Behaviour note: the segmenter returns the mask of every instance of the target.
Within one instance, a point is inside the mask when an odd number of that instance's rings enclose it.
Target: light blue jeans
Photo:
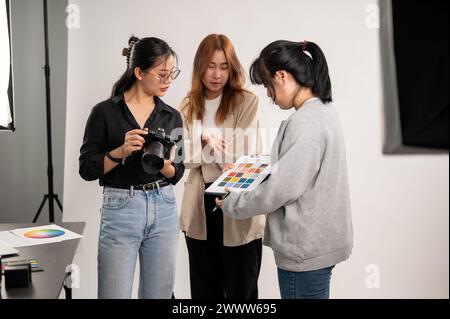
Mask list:
[[[133,191],[114,188],[104,188],[98,252],[98,299],[131,299],[136,262],[139,254],[140,265],[139,298],[144,299],[170,299],[174,288],[176,256],[179,234],[179,222],[176,201],[172,186],[167,186],[158,190],[146,191]]]

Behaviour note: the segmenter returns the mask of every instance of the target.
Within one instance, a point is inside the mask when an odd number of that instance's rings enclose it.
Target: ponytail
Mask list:
[[[323,52],[320,47],[316,44],[312,42],[307,42],[305,41],[303,45],[306,50],[303,50],[305,54],[309,53],[311,55],[313,63],[313,72],[314,84],[312,88],[313,93],[321,99],[323,103],[327,103],[332,102],[332,92],[331,81],[329,76],[329,72],[327,62]]]
[[[121,77],[114,85],[112,91],[112,97],[122,94],[126,91],[131,88],[136,81],[136,78],[134,74],[134,70],[130,66],[130,61],[131,53],[135,44],[140,40],[136,36],[130,36],[128,43],[129,47],[122,50],[122,56],[126,57],[127,61],[127,68]]]

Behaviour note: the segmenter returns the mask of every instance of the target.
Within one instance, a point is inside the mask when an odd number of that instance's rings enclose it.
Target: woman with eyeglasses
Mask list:
[[[318,45],[312,42],[276,41],[267,46],[253,64],[250,71],[251,79],[254,84],[264,85],[267,89],[267,95],[283,110],[296,110],[280,127],[278,137],[273,149],[274,170],[269,178],[253,191],[240,193],[233,192],[223,201],[216,199],[216,204],[222,208],[225,214],[237,219],[247,219],[262,211],[268,212],[264,242],[273,249],[277,266],[280,292],[283,299],[328,299],[330,294],[330,284],[332,272],[335,265],[349,258],[353,245],[353,236],[344,137],[337,111],[332,104],[332,90],[326,58]]]
[[[185,186],[181,212],[181,227],[185,235],[189,256],[191,296],[194,299],[258,299],[258,280],[261,263],[264,216],[259,216],[240,220],[224,215],[220,209],[214,211],[214,196],[205,194],[205,190],[241,155],[253,155],[259,153],[258,120],[258,98],[252,93],[244,89],[245,78],[243,69],[230,40],[225,35],[211,34],[204,39],[199,46],[194,61],[191,91],[180,107],[186,133],[186,167],[191,170]]]
[[[93,108],[86,125],[83,143],[80,152],[80,175],[84,180],[93,181],[98,179],[103,189],[103,202],[101,210],[101,222],[98,252],[98,298],[131,299],[135,268],[138,255],[140,263],[139,299],[162,299],[171,298],[174,286],[175,266],[179,235],[178,215],[175,196],[172,188],[184,175],[183,152],[183,127],[180,113],[161,100],[180,71],[175,66],[176,54],[165,41],[157,38],[147,38],[139,39],[133,36],[129,40],[129,47],[123,50],[123,54],[127,59],[127,70],[113,87],[111,98],[98,104]],[[148,145],[159,145],[153,141],[160,142],[159,155],[150,167],[143,166],[143,155]],[[166,143],[158,137],[162,130],[177,144]],[[150,149],[148,155],[155,156]]]

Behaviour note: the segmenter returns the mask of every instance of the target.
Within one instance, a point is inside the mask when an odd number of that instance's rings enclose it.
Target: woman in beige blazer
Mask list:
[[[242,155],[252,155],[259,154],[260,148],[257,113],[258,109],[258,97],[243,88],[245,81],[244,71],[237,57],[231,41],[224,35],[211,34],[202,41],[195,56],[191,91],[182,103],[180,109],[186,131],[185,148],[185,165],[190,171],[185,187],[181,211],[181,228],[185,235],[189,255],[191,294],[193,299],[215,298],[220,299],[257,299],[258,295],[257,283],[260,271],[262,248],[262,240],[265,218],[261,216],[240,220],[224,215],[221,209],[215,210],[215,196],[205,195],[205,189],[210,185]]]

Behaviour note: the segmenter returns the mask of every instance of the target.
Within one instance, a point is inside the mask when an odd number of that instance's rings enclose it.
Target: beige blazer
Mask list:
[[[227,142],[227,152],[223,155],[221,160],[213,163],[203,153],[201,142],[201,121],[195,120],[189,124],[186,120],[188,114],[183,108],[190,101],[186,98],[179,107],[185,131],[185,158],[184,162],[186,169],[190,170],[186,183],[181,208],[180,225],[182,230],[188,237],[199,240],[207,240],[205,209],[204,201],[205,181],[209,183],[221,176],[223,167],[228,163],[235,162],[241,155],[258,155],[261,151],[261,141],[259,129],[259,121],[257,117],[258,109],[258,97],[250,92],[245,92],[243,101],[225,120],[221,127],[224,138]],[[252,218],[241,220],[234,219],[224,214],[223,220],[224,240],[224,246],[233,247],[244,245],[252,241],[263,237],[265,220],[265,215],[260,215]]]

